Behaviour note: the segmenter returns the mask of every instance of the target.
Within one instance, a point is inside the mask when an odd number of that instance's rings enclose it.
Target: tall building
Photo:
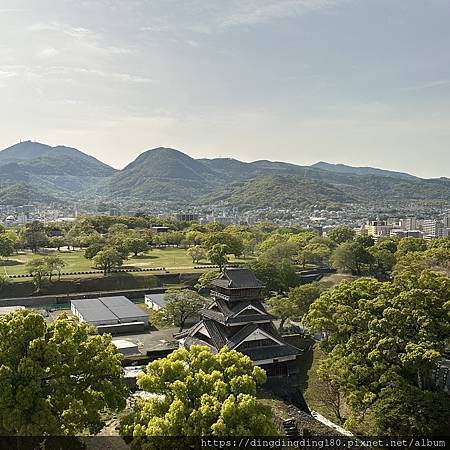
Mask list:
[[[191,222],[195,222],[199,220],[199,215],[194,213],[177,213],[176,215],[176,219],[179,221]]]
[[[417,218],[415,217],[406,217],[408,218],[400,219],[400,228],[401,228],[405,230],[416,230],[418,229]]]
[[[211,294],[214,300],[208,308],[201,311],[201,320],[194,326],[176,336],[182,346],[188,348],[192,345],[207,345],[215,352],[226,346],[249,356],[255,364],[265,369],[268,377],[293,377],[293,381],[297,378],[298,372],[297,357],[302,353],[299,349],[285,342],[273,324],[274,317],[267,313],[262,303],[264,286],[249,269],[229,269],[224,270],[222,275],[212,282],[213,288]]]
[[[423,221],[422,229],[425,236],[437,237],[442,236],[442,231],[444,227],[443,223],[441,221],[432,219],[427,219]]]
[[[387,225],[386,221],[375,220],[377,221],[368,221],[365,226],[365,228],[367,231],[367,235],[375,237],[376,236],[389,236],[391,231],[393,227],[392,225]]]

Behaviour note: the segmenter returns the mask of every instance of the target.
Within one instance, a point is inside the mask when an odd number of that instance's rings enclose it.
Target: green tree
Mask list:
[[[93,328],[84,323],[61,316],[49,326],[40,314],[31,310],[13,312],[0,317],[0,435],[38,436],[51,435],[71,435],[88,432],[92,434],[98,433],[105,425],[103,413],[105,409],[118,410],[124,408],[127,391],[122,382],[122,357],[113,344],[109,334],[98,335]]]
[[[33,277],[33,282],[36,288],[36,292],[40,292],[46,280],[49,275],[49,265],[47,264],[46,257],[42,257],[36,258],[30,260],[26,265],[26,269],[29,274]]]
[[[148,249],[148,245],[146,240],[142,238],[134,237],[130,237],[125,240],[124,244],[130,252],[134,254],[134,256],[138,256],[139,253],[143,253],[147,251]]]
[[[328,246],[324,244],[318,243],[310,243],[298,252],[298,257],[299,263],[304,267],[308,264],[320,266],[327,264],[330,257],[331,252]]]
[[[202,289],[207,288],[211,286],[211,282],[216,279],[220,276],[220,272],[216,270],[210,270],[201,274],[197,282],[194,287],[198,290],[200,291]]]
[[[292,301],[286,297],[279,295],[267,300],[268,308],[269,313],[276,317],[280,319],[279,330],[282,331],[284,327],[285,321],[292,318],[295,316],[296,312],[295,306]]]
[[[396,256],[399,257],[403,256],[410,252],[418,252],[426,250],[427,244],[425,240],[421,238],[410,237],[402,238],[398,244],[397,249]]]
[[[394,253],[385,248],[374,246],[369,249],[369,253],[373,256],[373,269],[372,271],[375,276],[385,274],[391,272],[396,262],[396,258]]]
[[[184,234],[182,232],[176,231],[171,231],[173,232],[166,233],[166,242],[170,245],[174,245],[178,248],[182,242],[184,238]]]
[[[367,249],[368,249],[374,246],[375,244],[375,242],[372,236],[359,235],[354,237],[354,242],[358,243],[358,244]]]
[[[224,244],[215,244],[208,252],[207,254],[208,258],[211,263],[219,266],[219,270],[222,271],[223,267],[227,264],[228,260],[227,259],[227,246]]]
[[[270,260],[275,263],[279,263],[284,260],[294,261],[293,260],[298,251],[298,244],[291,242],[286,242],[282,243],[278,243],[267,249],[262,252],[261,257]]]
[[[204,249],[198,245],[195,245],[195,246],[188,249],[187,251],[188,257],[189,255],[192,259],[193,263],[199,263],[199,261],[206,258],[206,253]]]
[[[121,433],[126,436],[133,435],[136,441],[136,447],[141,447],[147,436],[276,436],[277,432],[273,422],[272,409],[256,400],[256,389],[265,382],[266,377],[263,369],[253,365],[251,359],[235,351],[230,351],[225,347],[215,356],[208,347],[194,346],[189,350],[181,349],[175,351],[165,358],[153,362],[148,365],[145,373],[137,379],[139,387],[153,395],[147,400],[138,401],[134,411],[121,422]]]
[[[154,313],[152,317],[152,323],[159,326],[162,325],[175,325],[179,327],[180,332],[183,330],[186,320],[197,315],[201,309],[202,309],[208,304],[207,300],[196,292],[187,289],[179,290],[175,289],[173,290],[167,290],[164,297],[166,304],[164,307]]]
[[[295,313],[294,318],[301,319],[308,313],[310,307],[317,298],[325,291],[325,287],[321,284],[317,282],[306,284],[295,287],[291,289],[288,294],[288,300],[293,304]]]
[[[328,356],[321,362],[318,373],[321,378],[325,376],[339,387],[351,411],[347,426],[354,427],[368,416],[372,432],[389,435],[393,431],[408,434],[433,435],[449,431],[443,424],[450,421],[450,399],[438,401],[438,396],[428,389],[425,379],[443,354],[450,336],[450,280],[444,275],[425,270],[409,274],[409,285],[402,279],[400,283],[394,278],[394,282],[383,283],[370,279],[362,279],[352,282],[343,282],[334,288],[322,294],[311,306],[305,321],[313,331],[327,331],[328,339],[321,344]],[[437,420],[435,408],[445,415]]]
[[[9,237],[6,233],[2,233],[1,235],[0,233],[0,257],[3,258],[10,256],[13,254],[15,249],[13,240],[9,238]]]
[[[114,269],[119,268],[123,263],[123,256],[114,248],[104,248],[106,249],[99,251],[93,259],[94,267],[98,269],[103,270],[104,275],[110,272]]]
[[[378,240],[375,246],[378,249],[387,250],[392,253],[394,253],[397,251],[398,239],[385,237]]]
[[[84,252],[84,257],[87,259],[93,259],[98,253],[104,249],[105,249],[105,244],[101,243],[93,243],[87,247]]]
[[[114,235],[124,236],[125,234],[126,236],[129,231],[129,229],[127,225],[122,223],[118,223],[111,225],[108,229],[108,236],[111,237]]]
[[[64,260],[60,257],[57,255],[51,255],[44,258],[48,268],[49,282],[50,280],[51,283],[53,274],[55,271],[58,275],[58,280],[60,280],[61,272],[63,268],[64,268],[66,264]]]
[[[291,260],[287,258],[278,261],[268,258],[266,252],[256,260],[247,265],[265,285],[267,290],[270,292],[276,292],[282,294],[288,291],[292,287],[298,285],[299,281],[295,268]]]
[[[337,244],[341,244],[352,241],[355,235],[355,231],[349,227],[344,225],[338,225],[327,232],[327,237]]]
[[[259,245],[259,250],[263,253],[280,244],[286,244],[289,240],[290,236],[287,234],[274,233],[269,236],[265,239]],[[290,242],[294,246],[290,248],[295,248],[296,244],[295,242]]]
[[[366,272],[374,264],[374,258],[368,250],[358,242],[344,242],[337,247],[333,253],[331,259],[333,267],[343,272],[350,272],[355,275],[361,275]]]
[[[23,226],[20,230],[19,234],[21,239],[25,246],[31,249],[35,254],[39,247],[43,247],[47,245],[49,241],[47,236],[45,232],[45,228],[43,224],[37,221],[33,221]]]
[[[225,245],[226,249],[226,254],[232,254],[237,257],[241,255],[244,249],[243,244],[243,240],[239,235],[221,231],[207,234],[203,242],[204,248],[208,251],[212,250],[214,246],[219,245]]]
[[[299,279],[296,272],[295,268],[292,263],[289,259],[285,258],[279,262],[276,266],[277,270],[277,274],[278,292],[283,293],[287,292],[291,288],[297,286],[299,283]]]
[[[79,227],[75,225],[65,234],[64,238],[67,244],[68,248],[72,247],[73,251],[76,247],[81,247],[81,231]]]
[[[50,241],[49,245],[53,248],[56,248],[59,252],[61,248],[62,247],[66,245],[66,243],[65,238],[62,236],[55,236],[51,238],[50,237]]]

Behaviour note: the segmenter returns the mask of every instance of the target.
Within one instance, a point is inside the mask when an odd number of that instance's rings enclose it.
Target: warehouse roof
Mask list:
[[[118,322],[118,317],[109,309],[97,298],[92,298],[90,299],[76,300],[72,300],[71,303],[81,315],[85,321],[89,322],[110,321],[112,320]]]
[[[160,294],[146,294],[145,297],[151,299],[151,301],[162,308],[166,306],[165,295],[164,293]]]
[[[142,317],[147,317],[147,315],[142,309],[138,307],[125,296],[117,296],[113,297],[102,297],[99,299],[120,321],[125,320],[129,318]]]
[[[123,296],[119,296],[115,297],[107,297],[78,300],[72,300],[71,303],[81,315],[86,322],[107,322],[123,323],[130,319],[139,318],[148,318],[146,313],[127,298]]]

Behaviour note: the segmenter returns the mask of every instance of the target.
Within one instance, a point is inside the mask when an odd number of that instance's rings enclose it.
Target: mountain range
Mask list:
[[[303,208],[315,205],[327,207],[349,204],[373,204],[381,201],[394,203],[417,202],[450,203],[450,178],[422,179],[409,174],[368,167],[357,167],[319,162],[311,166],[301,166],[293,164],[263,160],[248,163],[229,158],[195,159],[175,149],[160,147],[146,151],[120,171],[77,149],[63,146],[52,147],[41,143],[26,141],[0,151],[0,205],[17,205],[39,201],[47,203],[97,198],[112,201],[167,202],[180,205],[195,204],[207,205],[220,202],[244,209],[268,207],[286,209]]]

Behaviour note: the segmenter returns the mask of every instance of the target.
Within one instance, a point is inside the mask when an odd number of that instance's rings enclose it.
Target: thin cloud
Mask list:
[[[0,69],[0,79],[5,79],[13,77],[18,74],[15,73],[17,72],[7,71],[1,71]]]
[[[224,28],[242,25],[252,25],[266,23],[273,20],[296,16],[314,10],[321,10],[335,7],[341,3],[346,2],[346,0],[282,0],[272,1],[251,0],[244,2],[242,1],[234,2],[233,9],[223,20],[220,25]]]
[[[430,89],[439,87],[448,86],[450,85],[450,79],[444,79],[442,80],[438,80],[419,85],[404,88],[401,90],[408,91],[414,91],[426,89]]]

